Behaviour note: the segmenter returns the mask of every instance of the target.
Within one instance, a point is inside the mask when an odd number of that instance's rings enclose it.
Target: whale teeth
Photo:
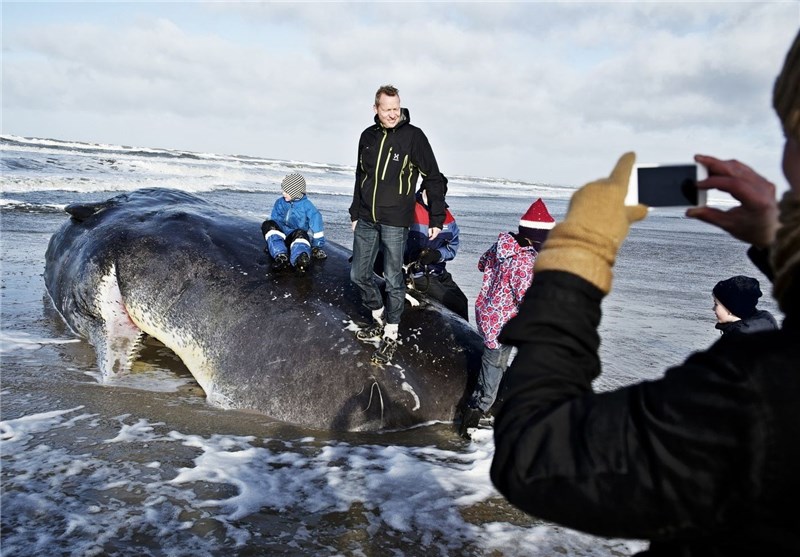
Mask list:
[[[103,372],[105,376],[112,376],[122,372],[129,372],[134,358],[139,354],[144,333],[133,321],[127,311],[117,280],[115,266],[111,265],[106,274],[101,277],[95,297],[98,306],[101,319],[100,327],[96,332],[95,344]]]
[[[129,370],[132,366],[134,361],[137,360],[142,349],[144,342],[145,337],[145,333],[140,331],[138,335],[132,342],[128,352],[127,359],[127,367]]]

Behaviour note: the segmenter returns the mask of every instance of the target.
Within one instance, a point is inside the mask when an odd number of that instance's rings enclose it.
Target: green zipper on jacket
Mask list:
[[[390,161],[393,148],[393,147],[390,146],[390,148],[387,154],[387,156],[381,176],[381,181],[385,180],[385,175]]]
[[[408,155],[405,155],[399,177],[399,183],[398,194],[403,196],[403,189],[404,173],[406,169],[408,162]],[[409,171],[407,181],[406,196],[410,190],[411,186],[411,177],[413,173],[413,164]]]
[[[375,174],[375,178],[373,188],[372,213],[374,223],[377,222],[376,213],[376,197],[378,186],[379,181],[379,177],[378,173],[380,168],[380,160],[383,148],[387,136],[387,132],[384,128],[383,133],[383,138],[382,138],[376,162]],[[389,156],[386,163],[388,165]],[[385,167],[384,169],[384,175],[385,173]]]

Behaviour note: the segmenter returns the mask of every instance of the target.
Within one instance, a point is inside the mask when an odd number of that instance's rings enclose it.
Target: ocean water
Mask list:
[[[302,429],[261,415],[210,407],[188,370],[169,350],[151,339],[130,375],[102,385],[91,346],[71,333],[53,308],[43,285],[44,255],[50,236],[66,218],[65,204],[99,200],[143,187],[169,187],[190,191],[252,217],[268,215],[286,172],[299,171],[307,177],[309,195],[324,215],[327,238],[349,248],[352,243],[348,213],[354,168],[320,163],[0,136],[0,456],[1,460],[0,541],[3,556],[87,555],[529,555],[621,556],[644,548],[642,541],[599,539],[527,516],[507,504],[490,483],[488,472],[494,450],[489,422],[481,425],[470,442],[458,438],[447,424],[431,424],[405,432],[338,434]],[[769,296],[770,287],[745,256],[745,247],[718,230],[683,217],[680,210],[658,210],[634,226],[618,257],[613,291],[605,300],[601,329],[604,372],[595,386],[602,390],[660,376],[666,368],[716,340],[710,291],[717,281],[737,273],[762,279],[763,307],[782,317]],[[476,261],[502,231],[514,230],[521,215],[537,197],[542,197],[557,220],[563,217],[573,188],[449,174],[448,202],[461,228],[461,250],[449,269],[470,300],[470,317],[481,280]]]

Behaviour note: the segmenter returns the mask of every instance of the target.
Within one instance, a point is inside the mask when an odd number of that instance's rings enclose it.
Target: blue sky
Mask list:
[[[444,173],[576,185],[607,173],[620,153],[635,149],[641,162],[679,162],[698,152],[742,160],[780,184],[781,130],[771,108],[771,86],[800,23],[800,1],[779,2],[487,3],[40,2],[2,2],[2,133],[6,134],[354,165],[358,133],[372,122],[372,97],[379,84],[394,83],[415,124],[425,130]]]

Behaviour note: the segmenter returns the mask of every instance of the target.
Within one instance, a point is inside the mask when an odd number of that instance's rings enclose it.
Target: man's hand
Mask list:
[[[434,239],[438,236],[441,231],[441,228],[434,227],[428,229],[428,236],[429,240],[433,240]]]
[[[723,161],[710,156],[696,155],[694,160],[707,166],[709,177],[697,183],[698,189],[716,189],[728,193],[740,202],[739,206],[726,210],[722,210],[710,207],[698,207],[687,209],[686,216],[700,220],[716,226],[724,230],[734,237],[762,249],[772,244],[779,226],[776,186],[758,174],[748,166],[736,160]]]

